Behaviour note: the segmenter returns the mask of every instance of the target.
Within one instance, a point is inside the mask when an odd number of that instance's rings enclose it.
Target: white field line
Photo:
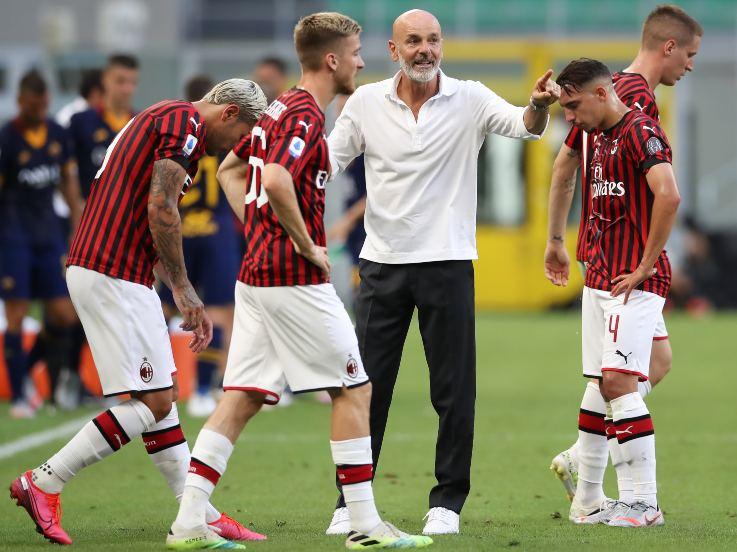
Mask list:
[[[27,435],[17,440],[2,444],[0,444],[0,460],[8,458],[25,451],[71,435],[77,432],[84,424],[90,420],[90,416],[88,415],[83,418],[79,418],[49,429]]]

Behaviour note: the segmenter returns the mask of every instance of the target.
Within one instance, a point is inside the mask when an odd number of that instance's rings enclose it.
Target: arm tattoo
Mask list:
[[[183,167],[169,159],[155,161],[152,175],[148,203],[148,216],[150,229],[158,256],[167,272],[173,286],[181,285],[186,280],[186,270],[183,257],[181,227],[181,221],[177,203],[187,175]]]

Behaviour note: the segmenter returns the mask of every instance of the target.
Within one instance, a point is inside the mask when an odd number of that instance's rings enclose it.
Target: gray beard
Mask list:
[[[399,57],[400,69],[404,72],[410,80],[421,83],[426,83],[436,78],[439,70],[440,63],[438,61],[430,70],[416,70],[411,63],[409,63],[400,56]]]

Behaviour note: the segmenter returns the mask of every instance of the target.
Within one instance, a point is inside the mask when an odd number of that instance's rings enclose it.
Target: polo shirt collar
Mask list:
[[[445,75],[440,68],[438,72],[440,77],[438,94],[433,97],[442,96],[452,96],[458,89],[458,85],[456,80]],[[400,69],[388,82],[388,86],[385,93],[387,97],[395,101],[399,101],[397,93],[397,89],[402,72]]]

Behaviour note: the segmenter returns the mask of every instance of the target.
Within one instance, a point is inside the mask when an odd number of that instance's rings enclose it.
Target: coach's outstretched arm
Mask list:
[[[217,172],[217,179],[226,197],[231,208],[242,223],[244,223],[245,211],[245,202],[246,188],[248,184],[246,181],[248,164],[231,150],[220,165]]]
[[[566,286],[568,282],[570,267],[569,256],[565,246],[564,238],[569,214],[575,189],[575,179],[580,161],[579,152],[563,144],[554,162],[552,173],[548,210],[548,237],[544,257],[544,269],[546,278],[555,285]]]
[[[680,203],[680,196],[671,163],[661,163],[651,167],[646,176],[648,185],[654,195],[650,227],[642,258],[635,272],[618,276],[611,281],[616,285],[612,288],[611,295],[616,296],[624,292],[624,303],[626,303],[632,290],[645,280],[653,275],[654,266],[667,241],[676,218],[677,209]]]
[[[178,206],[178,201],[188,175],[185,169],[175,161],[168,159],[162,159],[154,162],[147,208],[149,225],[155,247],[161,263],[168,275],[174,300],[184,319],[181,325],[182,329],[194,332],[194,337],[189,346],[195,352],[200,352],[208,346],[212,338],[212,324],[204,309],[204,306],[188,279],[182,249],[181,221]]]
[[[263,169],[261,182],[266,191],[270,205],[277,217],[281,225],[287,232],[296,249],[297,253],[303,256],[322,270],[327,278],[330,274],[330,265],[327,253],[327,248],[316,245],[310,236],[299,208],[292,178],[288,170],[276,163],[269,163]]]
[[[530,105],[525,109],[524,116],[524,122],[527,129],[530,133],[541,135],[545,129],[547,125],[549,114],[549,106],[558,100],[561,92],[560,87],[556,82],[551,80],[553,72],[550,68],[536,83],[532,91],[530,99]]]

